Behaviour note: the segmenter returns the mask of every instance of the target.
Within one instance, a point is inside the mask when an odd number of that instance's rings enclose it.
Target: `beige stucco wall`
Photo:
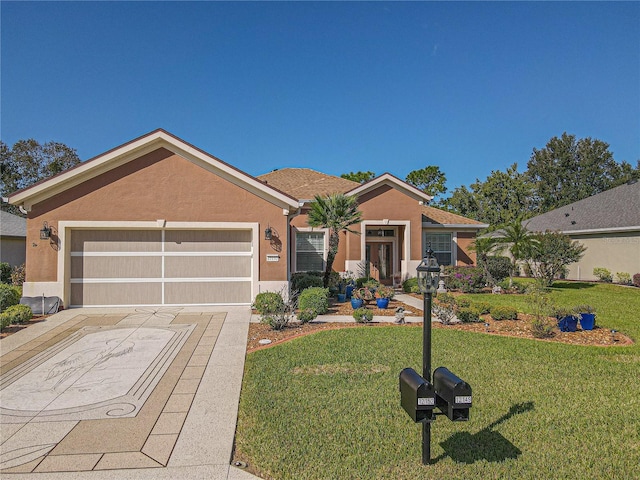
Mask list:
[[[640,273],[640,232],[591,235],[571,235],[572,239],[578,241],[587,248],[583,257],[579,262],[569,266],[568,278],[575,280],[598,280],[593,274],[593,269],[597,267],[604,267],[611,271],[615,281],[617,280],[615,276],[616,272],[626,272],[632,276],[636,273]]]
[[[8,263],[12,266],[17,266],[25,263],[26,249],[26,242],[25,238],[15,237],[3,237],[0,241],[0,262],[4,262]]]
[[[65,246],[56,244],[58,221],[155,221],[161,219],[170,222],[259,222],[258,246],[260,281],[287,281],[287,219],[281,208],[165,149],[161,148],[70,189],[45,201],[34,205],[27,218],[27,237],[26,274],[28,282],[57,282],[58,249]],[[53,228],[52,241],[41,241],[38,236],[44,220]],[[264,231],[269,224],[277,235],[271,242],[264,239]],[[266,262],[266,254],[277,253],[281,258],[280,262]]]

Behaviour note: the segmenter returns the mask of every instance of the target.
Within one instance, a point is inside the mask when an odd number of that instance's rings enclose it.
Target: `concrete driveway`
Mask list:
[[[247,334],[251,313],[248,307],[217,309],[164,307],[129,309],[75,309],[62,312],[0,341],[0,473],[3,478],[37,479],[110,478],[173,478],[244,479],[257,478],[230,466],[244,364]]]

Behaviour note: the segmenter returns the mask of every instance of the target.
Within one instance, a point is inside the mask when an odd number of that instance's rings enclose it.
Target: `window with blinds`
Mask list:
[[[452,235],[449,233],[425,233],[425,251],[430,243],[432,250],[433,250],[439,265],[452,265]]]
[[[325,243],[324,236],[324,232],[297,232],[296,237],[296,271],[324,271],[324,247]]]

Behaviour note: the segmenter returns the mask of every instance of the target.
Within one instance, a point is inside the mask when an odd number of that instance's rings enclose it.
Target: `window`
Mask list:
[[[434,252],[439,265],[452,265],[452,235],[449,233],[425,233],[425,252],[430,243],[432,249]]]
[[[298,232],[296,235],[296,271],[324,271],[324,232]]]

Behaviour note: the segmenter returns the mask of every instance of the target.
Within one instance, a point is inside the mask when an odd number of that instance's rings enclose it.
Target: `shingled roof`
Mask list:
[[[532,231],[560,231],[566,233],[596,231],[619,231],[640,230],[640,181],[622,185],[535,217],[524,222],[528,229]]]
[[[255,177],[264,182],[264,183],[277,189],[300,200],[309,200],[313,199],[315,195],[326,195],[334,193],[344,193],[360,185],[359,183],[339,177],[329,175],[305,168],[284,168]]]
[[[14,215],[4,211],[0,211],[0,235],[4,237],[26,237],[26,219],[16,215]]]
[[[443,225],[441,226],[454,225],[469,225],[470,227],[483,228],[489,227],[488,225],[478,221],[429,206],[423,206],[423,221],[429,223],[434,224],[434,226]]]

